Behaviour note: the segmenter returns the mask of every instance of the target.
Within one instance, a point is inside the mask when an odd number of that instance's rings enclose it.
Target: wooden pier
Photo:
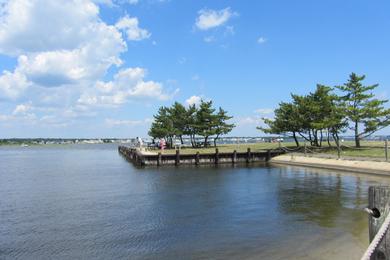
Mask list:
[[[214,153],[201,153],[197,152],[193,154],[182,154],[177,149],[175,154],[162,154],[160,151],[156,154],[147,154],[143,153],[137,149],[124,146],[119,146],[118,149],[119,153],[123,155],[126,159],[138,166],[145,166],[184,165],[207,165],[230,164],[262,162],[269,161],[271,158],[285,153],[286,152],[280,149],[274,150],[269,150],[252,152],[249,147],[246,152],[238,152],[234,151],[229,153],[220,153],[217,147]]]

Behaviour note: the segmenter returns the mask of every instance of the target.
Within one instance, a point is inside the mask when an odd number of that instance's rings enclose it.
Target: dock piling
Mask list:
[[[267,160],[268,162],[271,158],[271,150],[267,150],[266,162]]]
[[[215,150],[215,164],[218,165],[219,163],[219,150],[217,147]]]
[[[200,161],[200,156],[199,151],[197,151],[195,157],[195,164],[198,165],[199,165]]]
[[[251,149],[249,148],[247,148],[247,156],[246,161],[248,164],[251,160]]]
[[[132,147],[120,146],[118,149],[119,153],[125,157],[129,161],[138,166],[146,166],[187,165],[212,164],[217,165],[227,163],[235,164],[242,163],[253,163],[268,160],[273,157],[284,153],[284,151],[275,150],[263,151],[258,151],[252,152],[250,148],[243,152],[237,152],[237,150],[229,152],[220,152],[219,148],[215,148],[215,152],[209,153],[202,153],[198,151],[195,153],[190,154],[188,153],[181,155],[180,150],[176,150],[175,153],[168,153],[157,151],[154,153],[145,153]]]
[[[369,187],[369,205],[367,211],[374,212],[369,215],[369,241],[372,242],[372,241],[382,225],[390,211],[390,187],[386,186],[379,186],[373,187]],[[390,232],[387,231],[380,243],[379,243],[371,257],[371,259],[390,259]]]
[[[175,164],[177,167],[180,163],[180,151],[178,150],[176,150]]]
[[[158,153],[157,162],[157,166],[160,166],[161,164],[161,160],[162,162],[161,158],[162,160],[161,152]]]

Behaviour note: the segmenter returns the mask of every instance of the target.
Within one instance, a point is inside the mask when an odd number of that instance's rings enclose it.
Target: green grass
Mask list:
[[[232,144],[218,145],[217,148],[218,148],[220,153],[223,153],[232,152],[235,150],[238,152],[246,152],[249,147],[253,152],[258,151],[260,151],[270,149],[274,149],[279,147],[279,143],[254,143],[256,144],[250,143],[252,144]],[[193,154],[197,152],[205,154],[206,153],[215,153],[215,147],[209,147],[205,148],[182,148],[179,153],[186,154]],[[166,149],[161,153],[166,154],[173,154],[175,153],[175,149]],[[290,142],[288,145],[291,146]],[[156,150],[154,151],[158,151],[160,150]]]
[[[354,141],[342,142],[343,146],[341,155],[344,156],[358,157],[375,158],[385,158],[384,142],[374,141],[364,141],[361,143],[362,147],[361,149],[354,148]],[[248,147],[253,152],[260,151],[270,149],[275,149],[279,147],[278,143],[253,143],[251,144],[234,144],[218,145],[219,152],[222,153],[232,152],[235,150],[238,152],[246,152]],[[181,154],[194,154],[198,152],[205,154],[206,153],[215,153],[215,147],[209,147],[205,148],[182,148],[180,151]],[[332,147],[328,147],[328,143],[323,143],[323,149],[318,149],[312,148],[308,146],[308,148],[320,153],[326,154],[337,155],[337,150],[334,143]],[[296,147],[295,142],[286,142],[281,145],[290,149],[295,149]],[[175,149],[167,149],[161,152],[164,154],[173,154],[176,152]],[[155,152],[160,151],[158,150],[154,150]],[[301,143],[302,147],[304,145]],[[390,150],[389,153],[390,156]]]
[[[385,146],[384,142],[376,141],[365,141],[361,142],[361,148],[355,148],[354,146],[354,142],[350,141],[342,143],[341,156],[361,157],[368,158],[385,158]],[[323,151],[323,153],[337,155],[338,153],[336,147],[332,147],[329,149],[327,149]]]

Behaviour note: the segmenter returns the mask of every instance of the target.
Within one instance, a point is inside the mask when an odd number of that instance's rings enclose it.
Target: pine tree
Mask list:
[[[300,114],[298,112],[298,107],[292,103],[283,102],[279,104],[279,108],[275,109],[274,114],[275,114],[274,119],[263,118],[264,123],[268,126],[267,128],[263,127],[256,127],[265,133],[274,134],[287,134],[291,133],[291,134],[294,139],[298,148],[299,144],[297,137],[297,135],[302,129],[301,119],[299,118]]]
[[[180,139],[182,145],[184,143],[183,140],[183,135],[185,134],[187,121],[187,112],[185,107],[181,104],[177,102],[175,102],[169,109],[169,117],[171,118],[174,130],[173,136],[174,135]]]
[[[165,107],[160,107],[157,114],[155,115],[154,116],[154,121],[152,124],[148,134],[152,137],[155,138],[164,138],[169,147],[173,147],[173,139],[175,131],[174,127],[173,126],[173,121],[169,112],[169,108]]]
[[[216,133],[214,125],[215,123],[215,116],[214,114],[215,110],[212,106],[212,101],[205,101],[201,100],[201,102],[197,111],[196,116],[196,133],[199,135],[204,137],[204,146],[206,147],[208,144],[208,138]]]
[[[377,131],[390,125],[390,109],[385,109],[383,105],[389,100],[381,100],[374,98],[374,95],[371,91],[378,87],[378,84],[365,86],[361,83],[365,79],[365,75],[359,76],[354,73],[352,73],[347,83],[341,86],[337,86],[337,88],[346,94],[340,98],[345,104],[345,115],[351,124],[351,128],[354,132],[356,147],[360,147],[360,140],[371,135]]]
[[[218,112],[216,116],[215,117],[215,132],[216,136],[214,139],[214,146],[216,147],[217,140],[218,140],[221,135],[223,135],[227,134],[232,131],[232,130],[235,126],[234,124],[230,124],[226,122],[229,120],[233,118],[230,116],[228,116],[227,111],[224,110],[220,107]]]

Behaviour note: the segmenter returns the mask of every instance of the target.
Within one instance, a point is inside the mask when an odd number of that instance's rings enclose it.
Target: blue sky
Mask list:
[[[158,107],[178,101],[184,104],[196,102],[201,98],[214,100],[215,105],[228,110],[237,126],[231,135],[262,135],[256,128],[261,122],[260,117],[272,117],[272,111],[280,101],[288,101],[291,93],[305,94],[314,89],[317,83],[333,86],[344,83],[351,72],[367,75],[366,84],[380,83],[375,93],[381,98],[389,98],[390,94],[390,32],[390,1],[335,0],[323,1],[196,1],[160,0],[14,0],[8,1],[0,0],[0,138],[17,137],[119,137],[146,136],[152,118]],[[390,134],[388,127],[380,133]]]

